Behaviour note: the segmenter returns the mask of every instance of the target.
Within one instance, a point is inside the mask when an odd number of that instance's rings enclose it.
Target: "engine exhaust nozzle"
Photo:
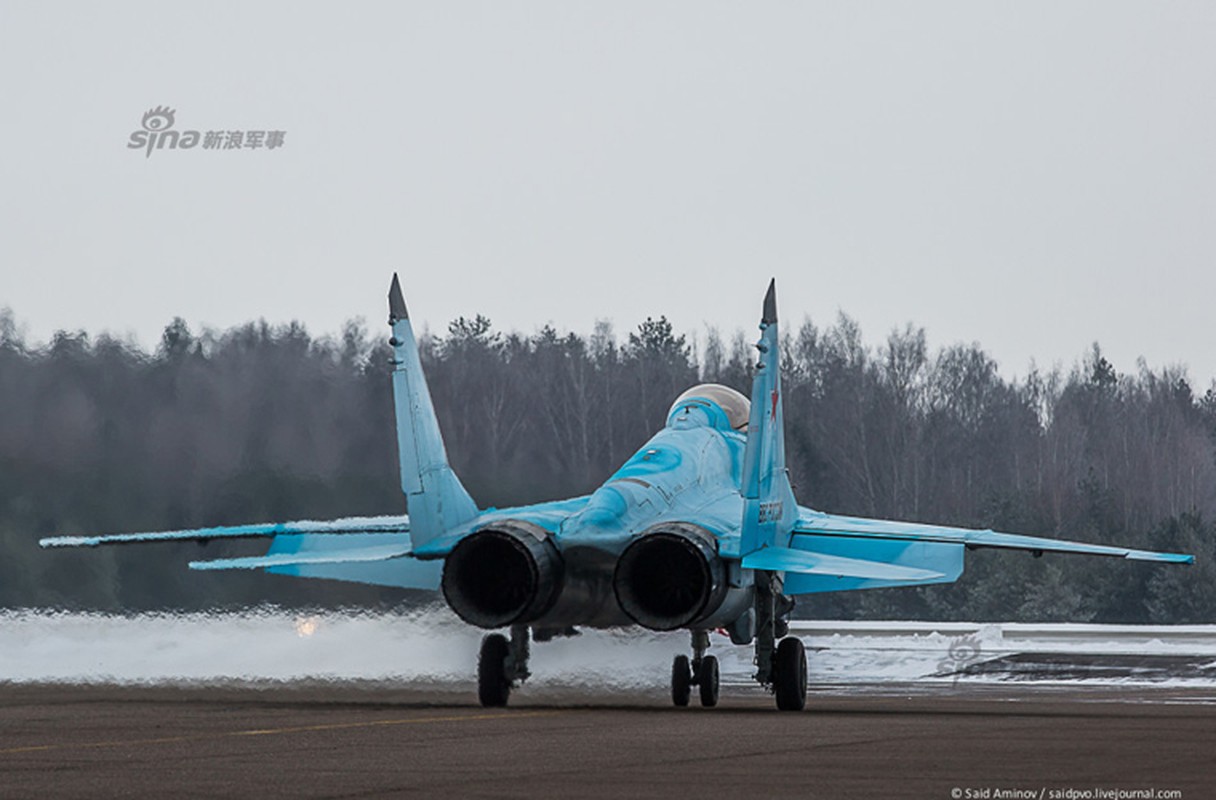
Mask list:
[[[666,631],[686,626],[711,613],[721,604],[726,588],[724,565],[717,553],[715,538],[701,527],[685,523],[666,523],[647,530],[625,549],[618,561],[613,580],[615,594],[623,611],[638,624],[653,630]]]
[[[536,525],[520,521],[507,521],[476,532],[463,539],[448,556],[444,565],[441,588],[448,605],[466,622],[484,628],[492,629],[532,621],[546,612],[553,604],[560,590],[563,568],[561,556],[548,533]]]

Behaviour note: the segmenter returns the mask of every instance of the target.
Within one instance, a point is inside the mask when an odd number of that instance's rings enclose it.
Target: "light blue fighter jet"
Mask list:
[[[529,642],[574,633],[578,626],[609,627],[635,624],[655,631],[690,630],[692,656],[677,655],[672,666],[671,695],[676,706],[688,705],[694,685],[704,706],[715,706],[719,696],[718,662],[708,653],[710,630],[725,629],[735,645],[755,644],[756,681],[773,691],[778,709],[801,710],[806,703],[807,661],[802,641],[786,635],[794,596],[811,593],[953,582],[963,573],[965,551],[981,548],[1070,553],[1188,564],[1194,557],[978,530],[839,516],[796,505],[785,462],[775,285],[770,284],[764,301],[751,399],[723,385],[695,385],[674,401],[664,427],[590,496],[507,509],[480,509],[450,468],[398,279],[394,275],[389,296],[394,393],[401,480],[409,516],[290,522],[163,532],[43,539],[44,548],[264,536],[270,540],[266,555],[189,563],[192,570],[261,569],[271,573],[440,591],[450,608],[467,623],[493,631],[482,642],[477,672],[480,702],[487,706],[505,706],[511,689],[528,677]]]

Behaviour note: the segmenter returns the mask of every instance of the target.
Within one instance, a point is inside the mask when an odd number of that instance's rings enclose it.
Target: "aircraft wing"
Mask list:
[[[212,527],[169,531],[86,536],[58,536],[41,539],[41,547],[94,547],[102,545],[184,541],[206,542],[215,539],[263,538],[270,541],[269,551],[263,555],[189,562],[193,570],[264,570],[270,573],[310,578],[322,578],[410,589],[434,590],[439,587],[442,562],[421,562],[413,558],[409,518],[402,516],[354,517],[332,520],[300,520],[291,522]]]
[[[172,541],[188,541],[205,542],[219,538],[271,538],[280,535],[319,534],[400,534],[409,532],[408,515],[372,517],[352,517],[326,521],[304,520],[290,522],[211,527],[170,531],[116,534],[93,536],[55,536],[41,539],[39,543],[42,548],[73,547]]]
[[[1139,550],[1121,547],[996,532],[991,530],[980,530],[832,515],[801,508],[800,516],[793,530],[795,543],[800,536],[837,537],[844,539],[920,543],[960,544],[972,549],[983,547],[1022,550],[1034,553],[1052,552],[1114,557],[1135,560],[1193,564],[1194,555]]]

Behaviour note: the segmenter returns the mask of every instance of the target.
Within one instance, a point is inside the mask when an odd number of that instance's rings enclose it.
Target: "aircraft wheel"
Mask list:
[[[719,665],[715,656],[703,656],[698,676],[698,681],[701,705],[705,707],[714,707],[718,703],[720,686],[719,675]]]
[[[481,705],[488,707],[503,707],[507,705],[511,687],[511,681],[506,674],[506,661],[509,651],[507,638],[500,634],[488,634],[482,641],[478,664],[478,692]]]
[[[673,660],[671,682],[671,694],[674,705],[682,707],[688,705],[690,700],[692,676],[690,664],[688,657],[684,655],[679,655]]]
[[[796,637],[788,637],[780,641],[773,662],[773,682],[778,710],[798,711],[805,708],[807,688],[807,659],[802,641]]]

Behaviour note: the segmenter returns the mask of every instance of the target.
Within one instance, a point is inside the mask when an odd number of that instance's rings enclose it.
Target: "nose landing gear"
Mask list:
[[[701,705],[705,707],[715,707],[719,699],[720,685],[719,665],[716,657],[704,654],[709,646],[708,632],[704,630],[692,630],[693,659],[683,655],[676,656],[672,664],[671,694],[674,705],[682,707],[689,704],[692,686],[698,686]]]

